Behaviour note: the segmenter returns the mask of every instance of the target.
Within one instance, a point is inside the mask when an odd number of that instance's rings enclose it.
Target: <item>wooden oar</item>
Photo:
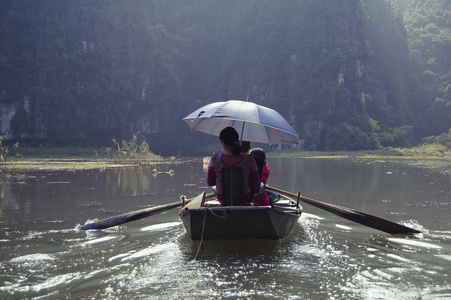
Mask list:
[[[81,227],[81,230],[98,229],[103,229],[115,226],[147,217],[181,206],[184,204],[180,201],[171,203],[154,207],[138,210],[122,214],[108,218],[98,221],[86,224]],[[205,198],[213,198],[216,194],[212,193],[205,196]],[[185,201],[185,205],[186,204],[195,198]],[[204,191],[201,195],[205,193]]]
[[[329,204],[324,202],[301,196],[300,200],[306,203],[327,211],[339,216],[366,226],[370,227],[392,234],[407,234],[422,233],[419,231],[402,225],[394,222],[348,208],[342,207],[337,205]],[[297,199],[297,195],[292,193],[281,190],[277,188],[266,186],[266,190],[290,197],[291,198]]]

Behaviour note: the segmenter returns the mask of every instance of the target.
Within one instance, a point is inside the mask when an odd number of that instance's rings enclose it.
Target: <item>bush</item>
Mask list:
[[[3,143],[3,138],[4,137],[0,136],[0,161],[2,161],[5,163],[7,162],[7,158],[11,155],[11,152],[9,148],[6,144]],[[14,149],[17,149],[19,145],[18,141],[14,146]]]
[[[385,147],[411,147],[413,143],[413,126],[404,126],[398,127],[381,133],[377,135],[378,142]]]
[[[329,151],[353,151],[374,149],[378,148],[378,144],[374,137],[366,132],[362,130],[358,127],[347,124],[340,124],[331,130],[327,131],[325,135],[324,144],[324,150]]]
[[[425,144],[440,144],[444,146],[449,150],[451,150],[451,128],[448,133],[444,133],[438,136],[433,136],[427,137],[422,139],[422,143]]]

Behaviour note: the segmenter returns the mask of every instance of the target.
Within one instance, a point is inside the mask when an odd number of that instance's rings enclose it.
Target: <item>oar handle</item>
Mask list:
[[[343,211],[344,210],[349,212],[358,213],[360,212],[355,211],[355,210],[340,206],[309,198],[302,196],[299,197],[300,201],[301,201],[312,205],[329,211],[329,207],[331,210],[335,210],[335,209]],[[289,197],[293,199],[298,199],[298,194],[296,194],[279,189],[274,187],[266,186],[266,189],[273,192]],[[330,212],[334,213],[335,212],[331,211]]]

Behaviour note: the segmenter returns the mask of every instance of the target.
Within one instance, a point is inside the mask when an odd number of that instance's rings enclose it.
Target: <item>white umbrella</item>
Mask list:
[[[239,100],[230,100],[225,102],[217,102],[206,105],[194,111],[183,119],[191,128],[191,129],[213,135],[218,136],[222,129],[229,126],[235,128],[240,136],[240,140],[270,144],[295,143],[299,143],[297,135],[284,117],[274,110],[251,102],[247,102]]]

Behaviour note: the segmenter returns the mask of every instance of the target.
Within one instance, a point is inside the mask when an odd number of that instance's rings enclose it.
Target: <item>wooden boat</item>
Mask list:
[[[201,197],[196,198],[182,208],[179,214],[188,234],[193,240],[208,239],[282,239],[288,236],[292,231],[302,213],[302,207],[295,201],[289,198],[277,194],[276,199],[271,206],[223,206],[216,200],[210,201],[206,201]]]

